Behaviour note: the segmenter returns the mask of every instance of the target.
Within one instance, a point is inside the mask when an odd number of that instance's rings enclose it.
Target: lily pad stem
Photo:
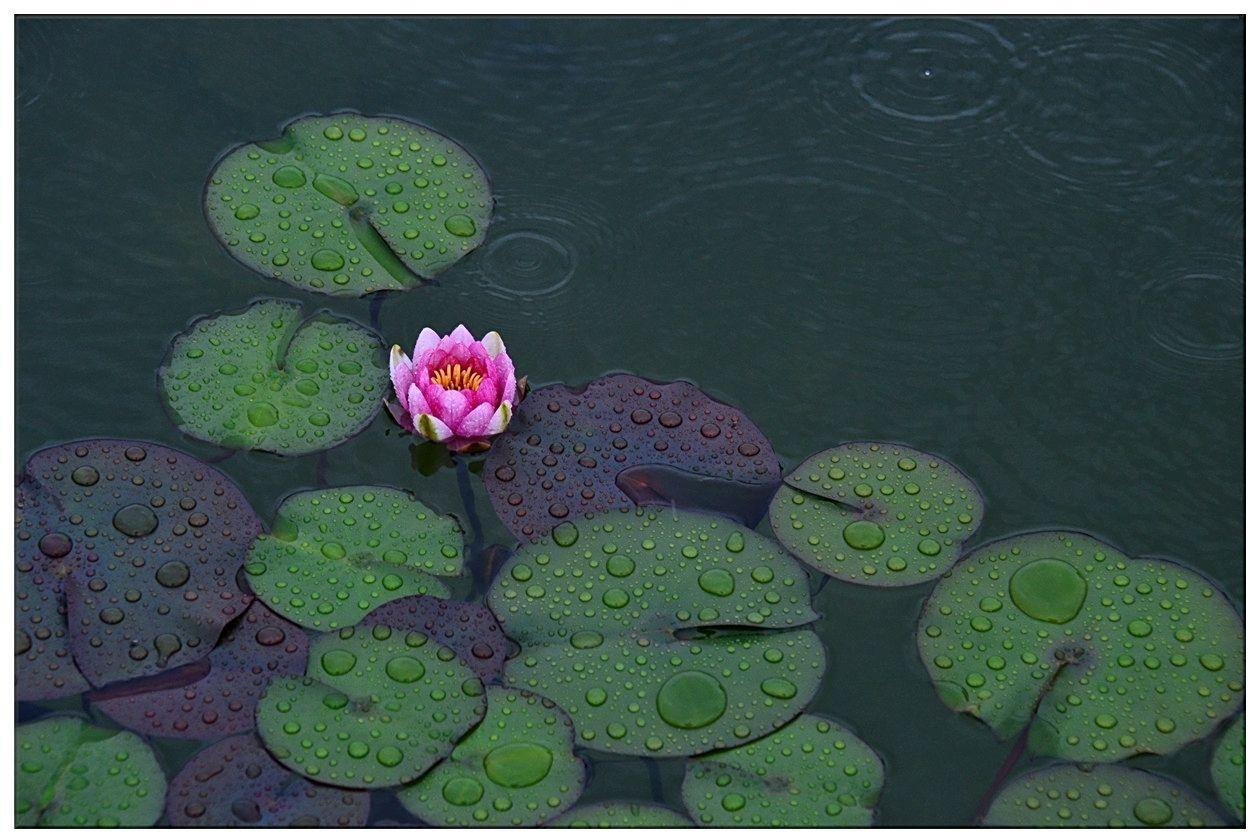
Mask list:
[[[467,549],[467,556],[479,558],[482,547],[483,537],[481,524],[476,511],[475,497],[471,485],[469,459],[465,456],[455,456],[457,483],[461,499],[472,534],[470,543]],[[473,572],[478,592],[483,593],[489,585],[488,577],[481,574],[474,564]]]

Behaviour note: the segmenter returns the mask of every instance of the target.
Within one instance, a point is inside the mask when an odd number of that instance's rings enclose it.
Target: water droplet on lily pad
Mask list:
[[[693,825],[687,817],[673,810],[654,803],[629,801],[608,801],[588,804],[574,808],[551,821],[548,825],[559,827],[580,828],[655,828],[688,827]]]

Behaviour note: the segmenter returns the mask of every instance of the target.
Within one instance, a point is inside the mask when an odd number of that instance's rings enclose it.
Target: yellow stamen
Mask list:
[[[483,381],[483,375],[475,371],[472,367],[462,368],[460,364],[455,362],[433,372],[431,378],[432,382],[447,390],[476,390]]]

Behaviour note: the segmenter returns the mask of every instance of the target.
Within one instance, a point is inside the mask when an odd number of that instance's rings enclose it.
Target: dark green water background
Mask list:
[[[1068,526],[1096,533],[1130,553],[1178,557],[1214,577],[1240,605],[1244,596],[1244,163],[1244,32],[1241,20],[1019,19],[988,20],[527,20],[20,20],[18,26],[18,455],[79,436],[133,437],[163,442],[207,458],[216,450],[181,436],[164,416],[154,374],[171,337],[195,317],[275,294],[368,321],[368,301],[321,298],[254,275],[219,248],[203,219],[199,196],[213,160],[237,142],[270,136],[292,115],[345,108],[413,117],[457,139],[476,153],[491,174],[498,206],[487,244],[427,288],[388,298],[380,322],[385,340],[409,345],[422,325],[499,330],[530,381],[579,384],[612,368],[660,379],[687,378],[742,409],[765,431],[788,469],[812,452],[849,439],[897,440],[947,456],[977,480],[990,504],[978,541],[1037,527]],[[979,723],[951,713],[936,698],[913,645],[916,616],[931,585],[888,591],[830,583],[816,603],[830,657],[825,685],[810,708],[848,722],[888,763],[881,824],[966,822],[1007,750]],[[364,434],[326,455],[327,481],[406,486],[436,509],[463,514],[452,469],[427,478],[412,469],[407,445],[383,414]],[[313,485],[317,458],[238,454],[222,464],[265,518],[286,493]],[[587,799],[651,795],[645,762],[595,756]],[[1165,769],[1211,795],[1203,743],[1139,764]],[[677,806],[683,762],[663,764],[664,798]],[[510,542],[479,489],[479,516],[491,541]],[[172,774],[187,749],[164,749]]]

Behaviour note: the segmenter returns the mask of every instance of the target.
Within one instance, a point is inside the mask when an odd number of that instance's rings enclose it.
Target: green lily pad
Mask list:
[[[162,813],[166,788],[165,776],[148,745],[134,733],[97,728],[78,717],[55,716],[16,728],[16,786],[15,805],[17,827],[43,826],[68,827],[145,827],[153,825]]]
[[[875,586],[905,586],[940,577],[963,552],[963,543],[979,528],[984,506],[979,490],[961,471],[938,456],[893,443],[852,442],[814,454],[787,476],[771,502],[769,517],[777,538],[800,560],[830,576],[850,582]]]
[[[883,785],[884,769],[880,757],[850,730],[829,719],[806,713],[781,729],[751,743],[690,760],[681,795],[692,818],[701,826],[746,827],[837,827],[870,826]]]
[[[1242,704],[1244,676],[1244,633],[1242,621],[1226,596],[1213,583],[1187,567],[1161,559],[1129,559],[1115,548],[1080,533],[1034,532],[1000,540],[977,549],[943,577],[925,605],[918,629],[919,652],[942,700],[951,708],[978,717],[1003,737],[1012,736],[1031,721],[1030,746],[1033,751],[1076,761],[1113,761],[1141,753],[1165,754],[1206,735]]]
[[[261,535],[251,548],[245,569],[248,586],[272,610],[307,629],[332,630],[355,625],[377,606],[418,593],[448,598],[450,591],[438,577],[454,577],[463,573],[462,536],[456,520],[435,513],[404,490],[371,486],[351,486],[293,494],[280,505],[271,533]]]
[[[578,799],[586,781],[585,763],[575,755],[573,724],[553,702],[538,695],[493,686],[487,690],[487,712],[481,723],[455,749],[453,753],[417,782],[400,790],[397,796],[405,808],[428,824],[442,826],[537,826],[561,812]]]
[[[805,573],[776,543],[722,518],[678,511],[642,510],[605,514],[556,526],[548,540],[523,546],[502,568],[487,600],[508,635],[523,647],[506,665],[504,683],[547,694],[568,712],[577,729],[579,745],[614,753],[661,756],[691,755],[748,742],[784,724],[802,710],[817,690],[826,661],[820,639],[809,629],[795,629],[814,620]]]
[[[1059,764],[1029,772],[1007,785],[997,796],[983,819],[984,825],[1018,827],[1188,827],[1219,826],[1221,821],[1209,806],[1191,792],[1172,781],[1151,773],[1123,766],[1097,765],[1090,768],[1068,764]]]
[[[264,298],[243,309],[200,319],[176,338],[158,373],[160,390],[170,414],[181,430],[199,439],[234,449],[254,449],[289,455],[303,454],[330,448],[361,432],[377,414],[389,384],[382,340],[376,333],[350,320],[319,312],[303,321],[300,303]]]
[[[574,808],[550,822],[550,826],[578,828],[649,828],[688,827],[694,825],[687,817],[671,809],[653,803],[629,801],[609,801],[584,805]]]
[[[1214,752],[1211,763],[1211,775],[1221,799],[1240,821],[1245,821],[1245,715],[1240,715],[1221,735]]]
[[[453,652],[419,633],[406,633],[377,625],[351,628],[324,635],[312,643],[305,678],[273,677],[257,707],[257,728],[267,748],[283,765],[313,780],[348,788],[390,787],[413,781],[450,753],[456,741],[480,721],[486,709],[482,682]]]
[[[235,258],[256,271],[301,288],[334,295],[361,295],[372,291],[407,289],[435,276],[481,244],[487,234],[493,205],[487,176],[471,154],[452,140],[412,121],[347,113],[301,117],[285,125],[279,138],[240,145],[216,163],[203,198],[206,217],[217,238]]]

